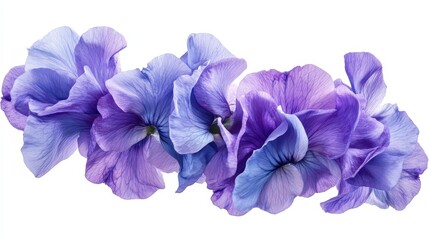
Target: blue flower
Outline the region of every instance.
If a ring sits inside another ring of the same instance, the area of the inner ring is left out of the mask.
[[[96,107],[98,99],[106,93],[105,81],[111,77],[119,71],[117,53],[126,46],[125,39],[112,29],[105,27],[92,28],[80,37],[74,31],[67,27],[61,27],[50,32],[42,39],[33,44],[29,50],[28,56],[24,67],[15,68],[7,75],[3,89],[2,109],[4,109],[9,119],[19,129],[24,130],[24,144],[22,150],[24,160],[28,168],[38,177],[42,176],[58,163],[67,158],[78,148],[85,157],[89,143],[89,132],[93,121],[99,114]]]
[[[351,90],[361,99],[362,111],[358,124],[353,132],[349,149],[344,156],[338,159],[342,172],[342,182],[338,185],[339,195],[321,204],[325,211],[333,213],[340,213],[359,206],[366,202],[385,208],[391,206],[398,210],[403,210],[419,191],[420,187],[419,175],[423,173],[427,167],[428,158],[417,141],[419,131],[405,112],[399,111],[396,105],[386,104],[381,106],[386,90],[386,86],[383,79],[381,63],[371,53],[350,53],[345,56],[346,71],[351,83]],[[336,82],[339,86],[343,87],[342,82]]]

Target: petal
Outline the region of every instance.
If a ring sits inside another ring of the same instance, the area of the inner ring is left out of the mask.
[[[35,43],[30,47],[25,65],[26,71],[39,68],[46,68],[57,72],[70,78],[76,78],[78,75],[75,61],[74,50],[80,37],[69,27],[60,27],[50,32],[43,38]]]
[[[36,177],[40,177],[47,173],[52,168],[61,161],[69,157],[77,148],[77,139],[79,136],[80,132],[89,131],[93,119],[81,114],[75,114],[58,114],[46,117],[39,117],[29,116],[24,131],[24,145],[22,148],[22,152],[26,166],[33,172]]]
[[[221,43],[219,40],[212,35],[207,33],[201,33],[199,34],[192,34],[188,37],[187,44],[188,51],[183,59],[186,59],[188,66],[193,70],[197,69],[199,66],[204,65],[215,62],[222,59],[234,57]]]
[[[141,118],[133,113],[127,113],[123,112],[110,115],[109,117],[103,118],[100,117],[95,120],[93,126],[93,130],[94,136],[98,145],[105,151],[124,151],[128,149],[133,145],[139,142],[144,139],[147,135],[147,129],[143,122]]]
[[[281,188],[285,190],[280,193],[283,197],[275,195],[276,199],[273,199],[270,207],[270,199],[262,200],[260,207],[271,212],[276,212],[283,207],[287,207],[291,200],[292,196],[301,193],[302,189],[302,185],[297,185],[289,188],[286,184],[283,185],[281,178],[287,179],[287,182],[291,182],[295,183],[299,182],[298,178],[302,180],[298,170],[290,164],[301,160],[306,155],[308,140],[303,127],[295,115],[282,114],[283,121],[280,125],[268,138],[265,145],[261,148],[255,151],[248,160],[244,172],[237,176],[233,196],[235,207],[240,211],[246,211],[256,206],[259,198],[262,193],[266,196],[276,194],[271,192]],[[267,182],[273,181],[272,185]]]
[[[317,152],[331,159],[337,158],[345,153],[349,144],[352,131],[355,127],[359,117],[359,102],[350,91],[341,88],[337,88],[337,105],[336,110],[324,110],[324,109],[304,111],[297,114],[304,127],[309,139],[309,149],[312,151]]]
[[[214,120],[214,116],[199,106],[191,92],[196,81],[190,76],[182,76],[174,82],[174,95],[173,99],[174,105],[174,109],[169,119],[170,127],[170,137],[174,145],[176,151],[181,154],[194,153],[200,151],[205,146],[215,139],[209,130]]]
[[[172,172],[178,172],[180,167],[177,160],[175,159],[166,151],[164,146],[158,141],[151,141],[149,146],[150,150],[150,156],[148,159],[151,164],[163,172],[171,173]]]
[[[339,162],[341,166],[343,179],[347,179],[355,176],[358,171],[375,156],[385,150],[389,143],[389,131],[382,123],[362,112],[361,113],[358,123],[352,134],[349,147],[346,153]]]
[[[97,104],[97,109],[100,114],[103,118],[106,118],[113,114],[115,114],[123,112],[116,104],[111,94],[106,94],[106,95],[100,98]]]
[[[377,58],[370,53],[361,52],[359,53],[349,53],[345,55],[345,65],[346,71],[350,81],[352,88],[355,93],[359,93],[363,95],[367,101],[366,110],[370,114],[374,113],[382,101],[385,95],[386,90],[386,86],[383,79],[382,68],[381,64]]]
[[[380,207],[391,206],[397,210],[403,210],[412,200],[416,196],[420,190],[421,184],[419,177],[420,173],[421,175],[427,167],[428,158],[419,144],[416,148],[404,161],[403,170],[400,178],[397,184],[391,189],[387,191],[374,190],[374,197],[376,197],[378,201],[372,202],[377,204]]]
[[[240,140],[238,159],[247,159],[253,151],[262,147],[268,137],[280,124],[282,120],[277,110],[277,106],[272,97],[268,94],[264,92],[257,92],[253,91],[248,93],[240,99],[240,101],[243,111],[243,127],[244,132]]]
[[[49,69],[33,69],[35,70],[28,71],[16,79],[11,92],[11,99],[17,111],[25,115],[29,115],[30,110],[36,113],[43,111],[47,107],[56,104],[57,102],[68,98],[70,90],[74,84],[74,80],[65,76],[60,75],[56,72]]]
[[[324,202],[320,204],[325,212],[334,213],[342,213],[350,209],[359,207],[368,199],[371,193],[371,189],[367,187],[360,187],[354,186],[342,181],[339,187],[339,195]]]
[[[412,121],[405,112],[398,111],[397,106],[389,105],[383,111],[375,117],[389,129],[390,137],[390,142],[387,148],[381,153],[373,158],[358,172],[354,178],[348,180],[349,183],[360,186],[366,186],[376,188],[380,190],[388,190],[396,185],[400,177],[402,171],[404,159],[415,149],[417,142],[418,130]]]
[[[1,108],[4,112],[8,120],[12,126],[20,130],[24,129],[26,123],[27,117],[17,111],[12,103],[10,94],[13,86],[16,79],[24,73],[24,66],[16,66],[9,70],[4,79],[2,87],[2,93],[3,97],[1,99]]]
[[[208,162],[212,159],[217,150],[215,143],[210,143],[202,149],[196,153],[190,154],[186,154],[182,155],[182,159],[179,162],[180,166],[181,166],[179,174],[179,186],[176,192],[180,193],[184,191],[187,187],[193,184],[199,180],[203,174],[206,166]]]
[[[209,65],[205,68],[200,77],[193,90],[197,101],[203,108],[217,116],[220,116],[223,120],[231,115],[230,104],[227,100],[228,98],[227,94],[230,84],[246,69],[246,62],[242,59],[228,58]]]
[[[265,185],[261,193],[260,197],[258,201],[258,207],[264,210],[273,214],[279,213],[286,209],[292,204],[295,197],[300,194],[303,188],[304,183],[302,177],[300,173],[296,167],[292,165],[286,165],[276,170],[275,170],[268,182]]]
[[[377,120],[383,123],[389,130],[390,138],[390,142],[387,150],[393,154],[403,155],[407,155],[411,153],[415,146],[417,142],[419,131],[413,122],[405,112],[399,111],[396,105],[386,105],[384,109],[381,112],[374,116]]]
[[[128,150],[123,152],[104,152],[100,149],[96,149],[90,156],[88,160],[86,176],[91,181],[96,182],[94,183],[104,182],[111,188],[113,193],[125,199],[136,199],[134,198],[144,199],[149,197],[159,189],[164,189],[164,182],[161,174],[156,167],[151,164],[149,159],[153,157],[159,157],[156,153],[152,155],[151,142],[154,141],[158,141],[151,137],[146,139],[135,145]]]
[[[90,29],[82,35],[78,42],[74,51],[76,58],[76,63],[79,75],[83,74],[85,65],[90,68],[95,77],[99,82],[100,87],[105,90],[105,81],[115,75],[119,70],[118,58],[117,53],[126,47],[126,40],[122,35],[111,28],[107,27],[96,27]]]
[[[82,75],[77,78],[76,82],[70,90],[69,95],[67,99],[58,101],[55,105],[46,107],[46,108],[38,112],[38,116],[42,116],[56,113],[65,112],[72,112],[88,114],[98,114],[97,107],[97,103],[100,97],[104,96],[104,93],[101,87],[89,68],[85,67],[85,71]]]
[[[283,109],[286,113],[294,113],[308,109],[326,109],[333,108],[335,105],[334,88],[335,86],[331,78],[326,72],[314,65],[306,65],[302,67],[296,67],[289,72],[283,73],[273,70],[250,74],[243,79],[239,86],[237,96],[240,96],[252,90],[264,91],[270,94],[275,99],[276,103],[281,105]]]
[[[145,121],[148,125],[168,125],[168,118],[172,110],[173,87],[173,83],[179,76],[190,73],[189,68],[177,58],[173,55],[169,54],[165,54],[154,59],[149,63],[147,68],[142,71],[135,70],[124,72],[118,74],[107,82],[107,86],[117,105],[125,112],[131,112],[136,114],[142,116]]]
[[[246,211],[239,211],[234,207],[232,194],[233,190],[233,184],[234,183],[230,184],[226,187],[220,190],[215,191],[212,196],[210,200],[214,203],[213,204],[222,209],[226,209],[230,215],[237,216],[241,216],[248,212]]]
[[[309,197],[316,193],[323,192],[333,187],[340,181],[341,173],[339,167],[335,161],[328,159],[317,153],[311,152],[309,150],[303,160],[299,161],[295,166],[298,170],[303,180],[303,187],[302,192],[299,196]]]

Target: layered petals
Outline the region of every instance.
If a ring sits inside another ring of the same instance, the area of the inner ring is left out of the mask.
[[[10,69],[3,80],[2,89],[1,108],[4,112],[10,124],[14,127],[20,130],[23,130],[26,124],[27,116],[17,111],[12,101],[11,95],[11,91],[16,79],[25,73],[24,66],[17,66],[11,69]]]
[[[224,59],[212,64],[208,65],[201,74],[197,82],[194,87],[193,92],[198,103],[201,106],[211,113],[224,119],[231,115],[230,104],[228,101],[228,91],[231,84],[246,68],[246,63],[243,59],[230,58]]]
[[[293,198],[301,193],[303,189],[303,179],[298,170],[293,164],[302,160],[307,152],[308,144],[308,140],[303,127],[296,116],[292,115],[283,115],[283,120],[279,127],[274,130],[268,138],[265,145],[254,153],[248,160],[244,172],[237,176],[235,183],[235,188],[233,194],[233,200],[236,208],[240,211],[246,211],[257,206],[272,213],[276,213],[285,209],[292,203]]]
[[[28,50],[28,56],[25,65],[25,70],[28,71],[33,69],[44,68],[54,71],[69,78],[76,78],[80,74],[77,70],[74,52],[76,46],[79,40],[78,34],[68,27],[60,27],[53,30],[40,40],[34,43]]]
[[[206,33],[201,33],[199,34],[192,34],[188,37],[187,44],[188,51],[181,59],[186,62],[189,67],[194,70],[203,65],[207,65],[222,59],[234,57],[221,43],[217,38],[210,34]]]
[[[77,148],[78,144],[77,140],[81,132],[89,131],[90,125],[87,123],[93,121],[89,116],[72,113],[66,113],[43,117],[29,116],[24,131],[24,144],[22,148],[22,153],[24,158],[24,162],[36,177],[41,177],[61,161],[69,157]]]
[[[353,91],[358,94],[362,94],[366,100],[365,111],[370,114],[374,113],[380,105],[385,95],[386,90],[386,86],[383,79],[382,69],[382,65],[376,57],[369,53],[363,52],[359,53],[349,53],[345,55],[345,64],[346,72],[349,78]]]

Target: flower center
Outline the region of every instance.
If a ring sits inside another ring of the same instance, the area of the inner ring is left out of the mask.
[[[157,129],[156,128],[155,126],[151,125],[146,127],[146,131],[147,135],[151,135],[155,134]]]

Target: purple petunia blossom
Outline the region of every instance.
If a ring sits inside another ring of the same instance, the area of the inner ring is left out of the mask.
[[[181,58],[193,71],[191,75],[183,75],[174,82],[174,108],[169,120],[170,124],[170,137],[176,151],[186,156],[203,151],[208,157],[202,159],[194,158],[185,158],[180,162],[181,168],[179,175],[179,193],[199,179],[205,170],[207,162],[219,159],[228,162],[228,151],[234,144],[233,136],[229,131],[236,131],[238,123],[234,123],[235,116],[234,111],[235,97],[231,96],[230,85],[246,68],[246,62],[233,56],[229,51],[225,49],[219,41],[210,34],[192,34],[188,40],[188,52]],[[214,177],[207,172],[206,177],[209,182]]]
[[[92,28],[80,37],[71,29],[67,27],[60,27],[50,32],[42,39],[33,44],[29,50],[25,66],[12,69],[6,77],[3,88],[2,108],[11,123],[16,127],[24,131],[24,144],[22,150],[25,163],[37,178],[42,176],[58,163],[68,157],[79,147],[81,154],[85,156],[89,142],[89,132],[93,121],[99,114],[96,107],[98,99],[106,93],[105,81],[111,77],[119,71],[117,53],[126,46],[125,39],[111,28],[105,27]]]
[[[351,94],[335,88],[333,81],[327,73],[313,65],[305,65],[284,73],[273,70],[250,74],[243,79],[238,88],[238,94],[243,113],[242,129],[238,137],[237,169],[233,176],[219,184],[214,189],[212,200],[217,206],[227,209],[230,214],[237,215],[242,215],[255,206],[272,213],[277,213],[289,207],[295,197],[300,196],[309,197],[315,193],[324,191],[336,185],[340,179],[340,170],[334,159],[344,154],[348,146],[351,131],[357,121],[359,106],[357,99]]]
[[[391,206],[398,210],[403,210],[420,190],[420,182],[419,177],[427,168],[427,156],[417,141],[418,129],[405,112],[399,111],[396,105],[388,104],[381,106],[386,90],[386,86],[383,79],[381,63],[371,53],[350,53],[345,55],[345,68],[351,84],[351,89],[361,100],[363,108],[359,122],[356,128],[353,132],[350,147],[346,154],[338,160],[342,170],[342,181],[338,187],[339,191],[338,196],[320,204],[325,211],[333,213],[340,213],[359,206],[366,202],[384,208]],[[342,82],[336,84],[343,87]]]

